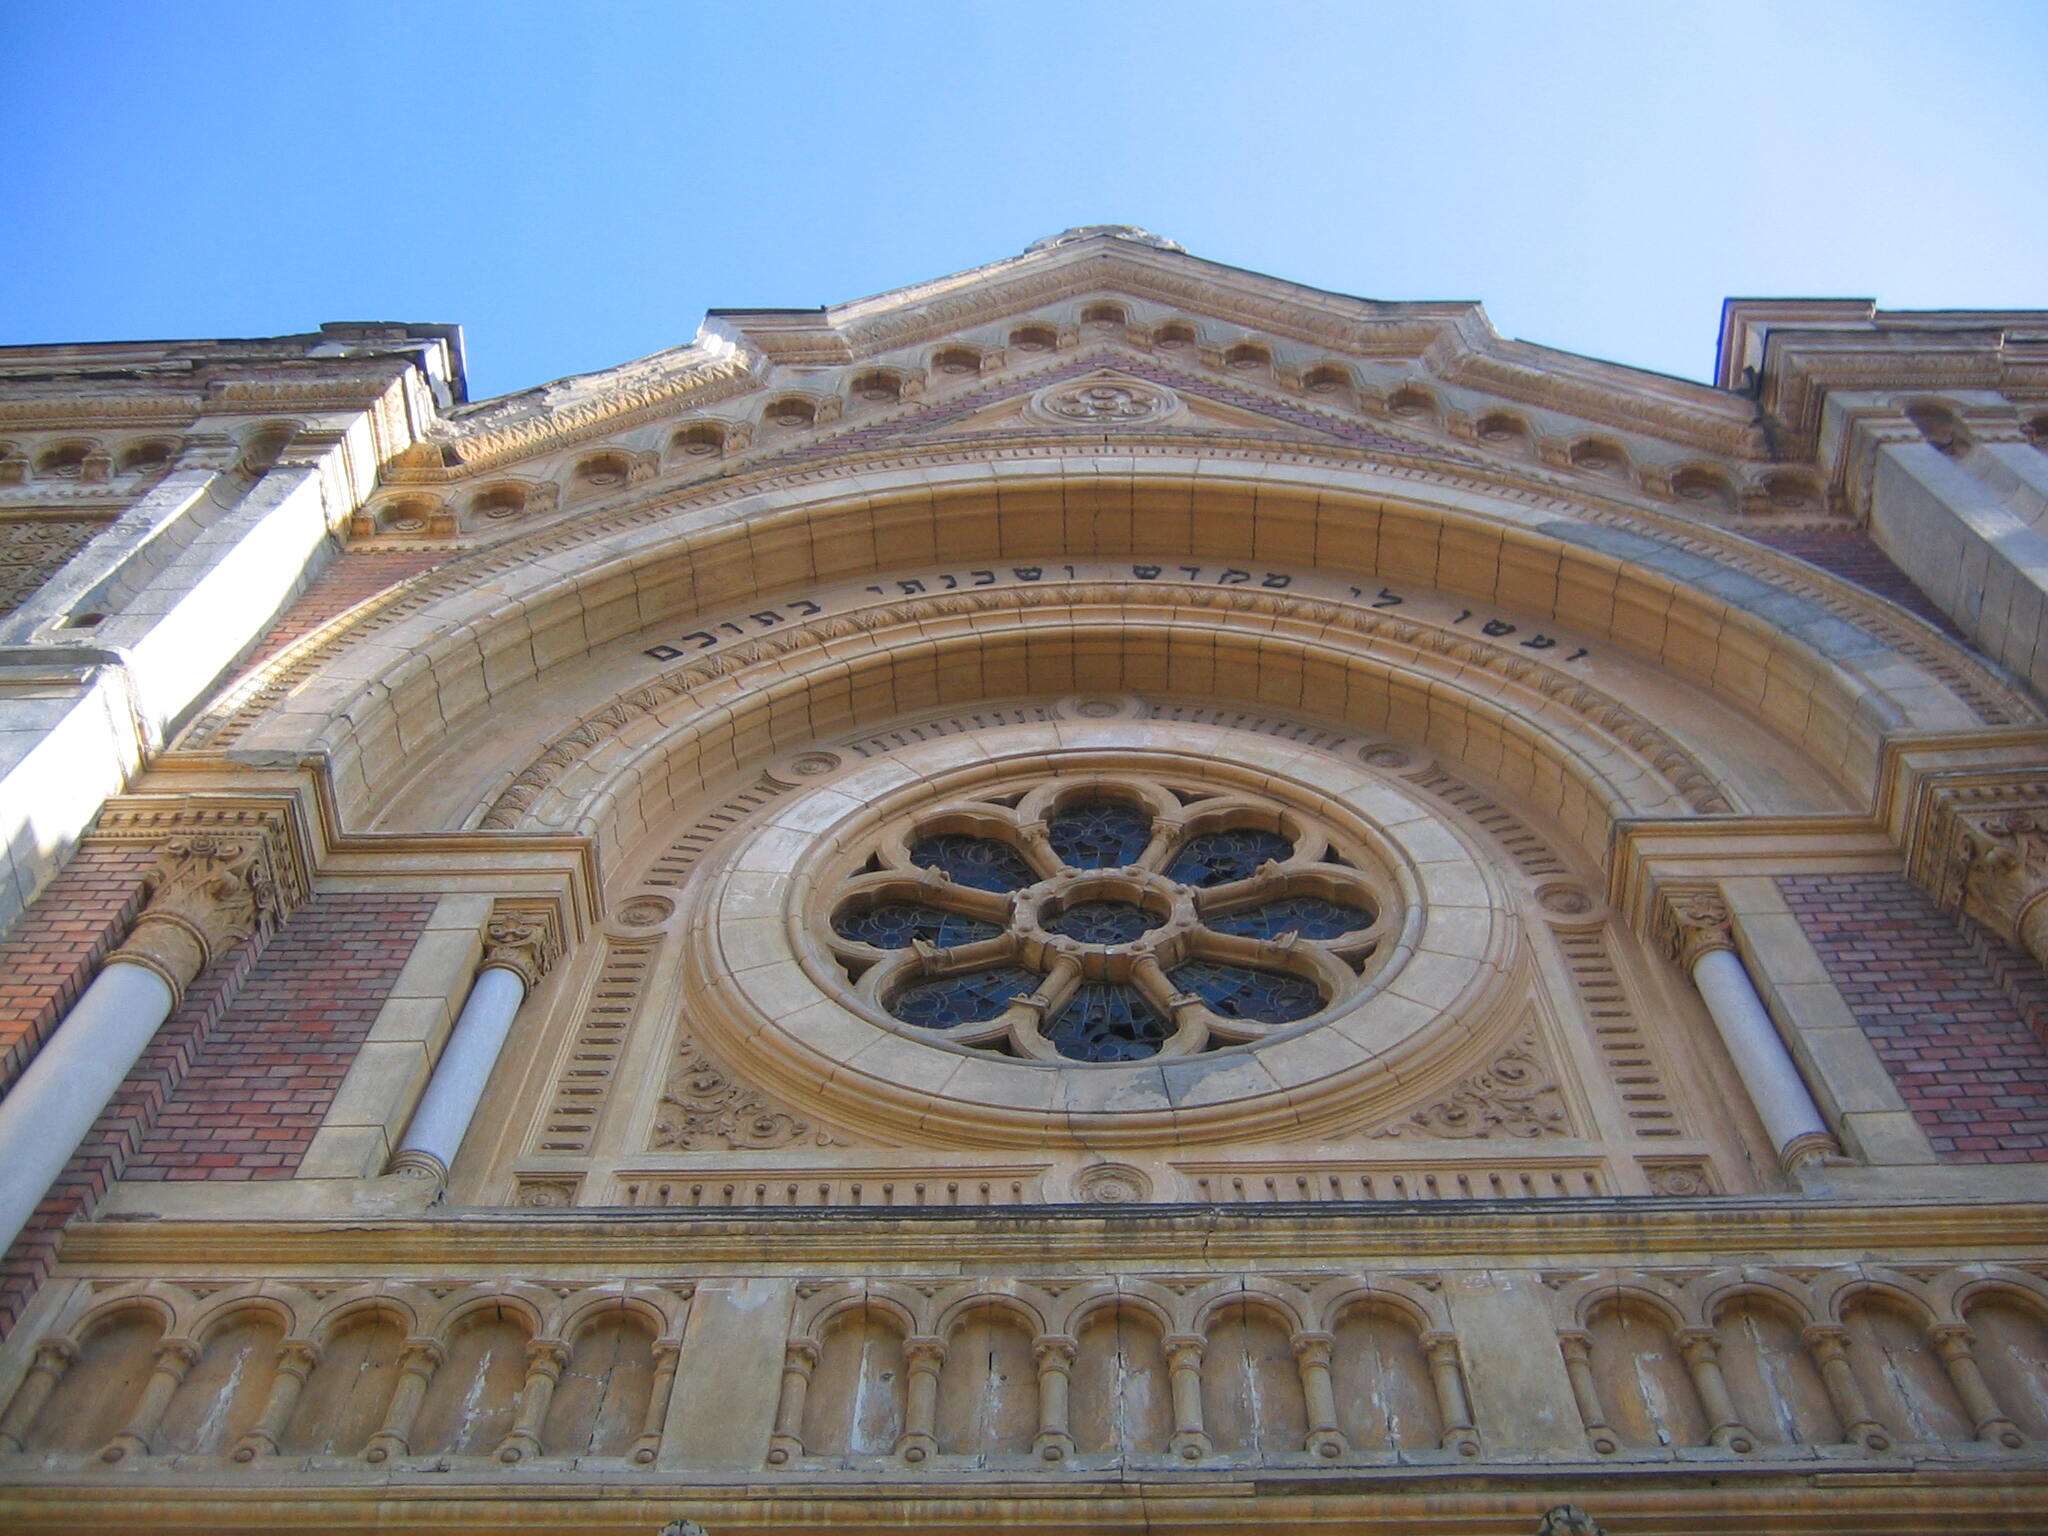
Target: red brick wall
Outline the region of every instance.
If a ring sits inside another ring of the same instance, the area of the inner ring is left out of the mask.
[[[2048,986],[2039,967],[1981,932],[1958,925],[1903,876],[1858,875],[1781,878],[1778,887],[1942,1160],[1951,1163],[2048,1162]]]
[[[251,652],[245,665],[251,666],[274,655],[363,600],[451,557],[449,551],[351,552],[338,556],[273,624]]]
[[[124,937],[142,898],[142,878],[157,858],[152,849],[87,847],[77,851],[0,945],[0,1092],[10,1087],[54,1026],[88,984],[101,958]]]
[[[294,1170],[435,903],[433,896],[319,894],[274,935],[259,934],[207,969],[157,1034],[11,1249],[0,1260],[0,1337],[50,1272],[62,1228],[74,1215],[88,1214],[112,1182],[121,1178],[285,1178]],[[82,921],[54,882],[27,916],[57,932]],[[76,887],[88,903],[112,895],[87,882]],[[130,866],[137,879],[155,855],[146,851]]]
[[[1880,595],[1940,628],[1954,639],[1968,638],[1862,528],[1837,529],[1759,530],[1747,534],[1754,540],[1795,556]]]
[[[121,1175],[128,1180],[269,1180],[292,1176],[434,906],[434,897],[396,894],[332,894],[317,896],[272,940],[218,1020]]]
[[[44,1198],[34,1216],[0,1262],[0,1335],[7,1331],[51,1270],[62,1229],[74,1215],[89,1214],[111,1183],[121,1176],[126,1163],[166,1099],[174,1092],[243,977],[269,938],[261,933],[221,958],[189,988],[180,1006],[163,1025]],[[37,908],[48,905],[48,892]]]

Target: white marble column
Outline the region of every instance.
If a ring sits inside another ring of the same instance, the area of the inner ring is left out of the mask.
[[[258,922],[277,913],[271,849],[262,835],[192,834],[167,841],[151,878],[151,899],[126,937],[0,1102],[0,1252],[11,1246],[189,985],[212,960],[254,932]]]
[[[1735,945],[1729,913],[1717,893],[1684,890],[1667,896],[1677,956],[1689,971],[1786,1170],[1839,1153],[1839,1147],[1813,1099]]]
[[[391,1164],[391,1172],[443,1182],[456,1158],[524,998],[552,963],[558,950],[550,923],[529,913],[495,915],[488,926],[482,965]]]

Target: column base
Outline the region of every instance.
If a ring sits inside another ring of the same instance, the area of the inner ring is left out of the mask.
[[[900,1438],[895,1448],[895,1454],[906,1463],[913,1465],[928,1464],[937,1454],[937,1443],[932,1435],[920,1433],[908,1433]]]
[[[1307,1437],[1305,1447],[1310,1453],[1325,1459],[1338,1459],[1349,1450],[1348,1441],[1341,1431],[1332,1428],[1314,1430]]]
[[[1049,1464],[1059,1463],[1071,1457],[1075,1452],[1075,1445],[1070,1435],[1063,1432],[1049,1431],[1038,1434],[1034,1441],[1033,1452],[1038,1459]]]
[[[1173,1435],[1169,1442],[1169,1453],[1182,1460],[1193,1461],[1201,1459],[1212,1453],[1212,1443],[1205,1433],[1183,1431]]]
[[[398,1152],[391,1160],[387,1168],[387,1175],[409,1180],[430,1183],[437,1192],[446,1186],[448,1170],[446,1165],[432,1153],[417,1149],[405,1149]]]

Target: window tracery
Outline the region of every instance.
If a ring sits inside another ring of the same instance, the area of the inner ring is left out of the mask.
[[[1390,887],[1296,808],[1244,792],[1216,793],[1123,775],[1078,780],[1044,775],[993,787],[978,798],[940,804],[878,830],[830,895],[827,944],[859,1000],[899,1023],[959,1045],[1030,1059],[1109,1064],[1229,1048],[1308,1022],[1355,991],[1381,960],[1390,928]]]

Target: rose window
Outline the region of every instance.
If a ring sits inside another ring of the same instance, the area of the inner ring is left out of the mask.
[[[1228,1048],[1305,1024],[1357,991],[1381,959],[1390,934],[1391,885],[1374,874],[1365,855],[1291,808],[1255,795],[1176,786],[1134,778],[1092,778],[1084,783],[1051,778],[982,799],[949,802],[890,825],[852,853],[865,861],[830,891],[829,947],[862,1003],[912,1030],[952,1044],[1032,1059],[1107,1063]]]

